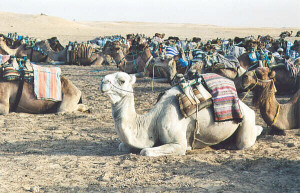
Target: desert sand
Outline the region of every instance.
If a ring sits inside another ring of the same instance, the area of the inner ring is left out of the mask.
[[[190,151],[184,156],[143,157],[138,154],[125,154],[118,151],[119,140],[115,130],[111,112],[110,100],[98,90],[100,80],[105,75],[119,70],[115,67],[104,67],[74,66],[62,65],[62,74],[68,78],[83,92],[83,103],[91,107],[92,113],[42,114],[11,113],[5,116],[1,116],[0,123],[2,131],[0,135],[0,192],[129,192],[300,192],[300,134],[299,129],[287,131],[287,136],[273,136],[267,134],[268,129],[257,109],[251,105],[251,93],[245,100],[256,112],[257,122],[264,127],[264,131],[254,146],[246,150],[237,150],[233,144],[228,142],[216,147]],[[297,31],[297,29],[281,28],[229,28],[196,24],[169,24],[147,23],[111,22],[81,22],[69,21],[55,17],[43,15],[26,15],[0,12],[0,33],[6,34],[12,32],[43,39],[55,36],[64,44],[70,41],[85,41],[100,36],[133,33],[142,33],[148,36],[153,36],[155,32],[164,33],[168,36],[178,36],[182,38],[200,37],[204,39],[233,37],[237,36],[242,37],[259,34],[277,36],[283,31],[289,30]],[[137,112],[144,113],[153,107],[160,91],[170,88],[169,84],[155,83],[152,91],[150,79],[138,79],[135,88],[135,100]],[[280,102],[287,101],[290,96],[279,96]]]

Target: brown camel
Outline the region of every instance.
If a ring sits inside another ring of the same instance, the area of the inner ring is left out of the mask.
[[[10,48],[6,43],[3,37],[0,37],[0,50],[4,51],[7,55],[14,55],[19,58],[23,57],[27,57],[29,59],[33,62],[43,62],[46,60],[47,56],[44,52],[36,50],[31,47],[32,48],[27,48],[25,44],[22,44],[16,48]]]
[[[268,67],[270,64],[271,69],[275,71],[276,73],[275,81],[275,85],[278,91],[278,94],[290,93],[294,93],[296,90],[295,91],[296,85],[296,80],[295,78],[290,76],[284,65],[285,64],[277,64],[275,59],[273,55],[268,55],[269,59],[270,60],[265,60],[261,63],[264,67]],[[241,68],[242,66],[245,70],[250,71],[255,69],[259,66],[257,65],[252,64],[249,58],[249,53],[244,53],[238,58]],[[295,63],[296,65],[297,63],[298,59]]]
[[[10,38],[9,38],[3,34],[0,34],[0,37],[3,37],[5,42],[6,42],[6,45],[13,49],[14,49],[20,46],[22,43],[20,40],[14,40]]]
[[[85,44],[80,44],[78,47],[77,52],[69,56],[71,60],[67,60],[68,51],[68,47],[66,47],[62,50],[57,52],[52,49],[49,41],[47,40],[43,40],[43,41],[36,43],[36,46],[48,55],[46,62],[52,62],[56,61],[70,64],[91,65],[101,66],[104,60],[103,59],[103,55],[102,57],[99,53],[95,53],[93,48],[92,47]]]
[[[49,42],[52,49],[57,52],[60,51],[62,51],[64,48],[60,43],[58,39],[56,38],[58,37],[53,37],[49,39],[47,39]]]
[[[42,113],[54,113],[59,112],[57,113],[80,111],[84,112],[89,110],[88,109],[87,105],[79,104],[81,101],[81,92],[71,81],[64,77],[61,77],[62,97],[62,101],[58,102],[51,101],[47,100],[37,100],[34,94],[33,88],[33,84],[26,81],[24,81],[23,89],[18,104],[16,101],[19,86],[20,82],[18,80],[12,81],[6,81],[1,78],[0,85],[0,114],[7,114],[12,111],[37,114]],[[1,70],[0,77],[4,76],[3,75]]]
[[[120,61],[116,63],[121,70],[130,74],[137,73],[141,76],[157,77],[164,78],[169,78],[169,67],[169,63],[173,63],[173,58],[156,58],[154,59],[149,48],[148,44],[144,42],[145,41],[139,38],[136,38],[133,42],[133,43],[129,50],[127,55],[125,55],[124,51],[119,51],[117,55],[115,57],[115,61]]]
[[[276,90],[274,82],[275,76],[275,71],[270,71],[269,68],[264,67],[262,68],[258,68],[254,71],[250,71],[244,74],[242,81],[243,88],[244,87],[252,88],[253,92],[253,103],[259,107],[262,116],[267,125],[272,127],[272,129],[281,131],[284,135],[284,130],[291,129],[295,129],[300,127],[300,90],[296,93],[293,96],[287,103],[281,104],[276,100],[275,95]]]
[[[122,63],[125,58],[124,59],[124,55],[127,55],[129,50],[129,49],[128,45],[124,44],[119,41],[115,41],[111,42],[107,42],[104,47],[102,53],[105,60],[105,64],[112,65],[112,64],[116,64],[118,67],[120,63]]]

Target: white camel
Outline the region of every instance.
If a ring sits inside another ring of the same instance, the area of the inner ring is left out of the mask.
[[[185,155],[186,151],[192,148],[201,148],[220,143],[229,137],[238,129],[236,146],[237,145],[238,149],[243,149],[251,147],[255,143],[256,139],[261,133],[263,127],[255,125],[255,112],[240,101],[240,106],[244,116],[242,122],[238,123],[234,121],[219,122],[215,122],[212,107],[201,110],[197,114],[199,133],[195,135],[198,140],[193,141],[196,113],[188,118],[184,118],[180,112],[176,95],[180,93],[179,87],[174,87],[165,92],[165,93],[151,111],[143,115],[136,114],[134,103],[133,85],[136,80],[135,76],[122,72],[117,72],[105,76],[100,84],[100,90],[107,95],[108,95],[112,103],[112,114],[114,119],[116,131],[120,138],[121,142],[119,146],[119,151],[126,152],[131,152],[137,149],[141,149],[140,155],[150,156],[173,155]]]

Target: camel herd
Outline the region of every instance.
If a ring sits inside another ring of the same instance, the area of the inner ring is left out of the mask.
[[[268,35],[264,36],[227,39],[215,39],[204,42],[199,38],[181,40],[178,36],[165,38],[165,34],[156,33],[152,38],[139,34],[129,34],[125,37],[119,36],[100,37],[83,43],[71,42],[64,47],[55,37],[44,40],[20,37],[16,34],[0,35],[0,55],[13,56],[29,62],[68,65],[88,65],[99,66],[114,65],[121,71],[104,77],[100,84],[100,90],[109,97],[112,103],[112,111],[116,130],[122,142],[119,146],[119,150],[125,152],[131,152],[138,149],[142,155],[150,156],[169,155],[184,155],[187,150],[218,144],[237,132],[236,143],[238,149],[250,148],[262,131],[262,127],[255,124],[255,112],[240,100],[239,105],[244,116],[240,123],[233,120],[221,122],[214,121],[212,105],[203,109],[190,117],[184,118],[179,109],[177,96],[182,92],[178,85],[178,79],[187,78],[189,73],[199,74],[212,73],[218,74],[233,81],[238,93],[253,91],[253,102],[260,110],[261,116],[274,133],[283,134],[286,129],[300,128],[300,43],[298,39],[291,43],[284,38],[292,35],[290,32],[283,32],[278,40]],[[67,79],[61,76],[63,99],[59,102],[38,100],[34,98],[32,82],[23,81],[21,92],[19,88],[21,80],[17,81],[0,81],[1,102],[0,114],[8,114],[17,103],[16,112],[34,113],[88,111],[88,107],[80,103],[81,91]],[[151,77],[153,81],[162,81],[171,84],[172,88],[161,94],[153,109],[143,115],[137,115],[134,107],[133,86],[136,78]],[[275,97],[276,92],[280,94],[294,94],[287,104],[280,104]],[[19,65],[13,60],[9,60],[14,66]],[[3,80],[3,69],[0,74]],[[7,64],[1,64],[1,69]],[[198,131],[194,129],[197,125]]]

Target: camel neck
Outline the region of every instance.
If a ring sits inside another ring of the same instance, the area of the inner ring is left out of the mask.
[[[256,89],[256,90],[253,97],[256,98],[257,102],[256,104],[259,106],[260,110],[260,112],[263,118],[268,125],[271,126],[274,120],[279,104],[275,96],[275,89],[274,84],[273,82],[269,82],[267,86],[264,88],[260,89]]]
[[[152,130],[154,129],[153,124],[154,124],[153,119],[153,113],[148,113],[144,115],[138,115],[135,110],[134,104],[134,100],[133,93],[124,97],[118,102],[116,104],[112,104],[112,113],[115,123],[115,127],[120,138],[122,142],[134,148],[143,149],[141,148],[151,147],[154,145],[156,137],[153,136],[155,132]]]

